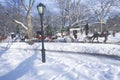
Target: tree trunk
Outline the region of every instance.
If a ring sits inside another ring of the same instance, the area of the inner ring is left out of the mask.
[[[29,41],[32,41],[33,36],[32,31],[32,30],[31,17],[29,13],[27,16],[27,21],[28,33],[28,37]]]

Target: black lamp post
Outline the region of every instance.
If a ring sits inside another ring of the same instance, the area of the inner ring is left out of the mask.
[[[42,62],[45,63],[46,61],[45,53],[44,42],[44,37],[43,24],[43,18],[45,7],[45,5],[41,3],[40,2],[37,6],[37,9],[40,16],[41,25],[41,29],[42,39],[42,47],[41,51],[42,57]]]

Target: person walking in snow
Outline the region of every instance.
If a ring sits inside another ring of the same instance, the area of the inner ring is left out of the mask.
[[[108,37],[109,33],[107,29],[106,28],[104,32],[104,36],[105,38],[104,42],[105,44],[108,39]]]
[[[85,34],[88,35],[89,31],[89,27],[88,22],[85,26]]]

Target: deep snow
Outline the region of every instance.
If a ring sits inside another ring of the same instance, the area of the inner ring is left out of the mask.
[[[116,43],[120,41],[120,34],[116,34],[116,37],[109,36],[108,41],[108,42],[111,41],[115,43],[117,44],[91,43],[57,43],[59,42],[53,43],[45,43],[46,55],[46,63],[42,63],[41,60],[41,43],[35,43],[32,45],[22,42],[18,42],[10,43],[12,42],[6,43],[0,43],[0,80],[119,80],[120,78],[120,47],[119,43]]]

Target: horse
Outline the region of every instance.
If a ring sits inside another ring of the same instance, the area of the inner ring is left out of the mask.
[[[96,32],[91,36],[92,42],[93,42],[96,38],[97,42],[99,42],[98,39],[98,37],[104,37],[104,42],[105,44],[108,39],[109,32],[106,30],[107,31],[103,31],[99,33],[100,32]]]

